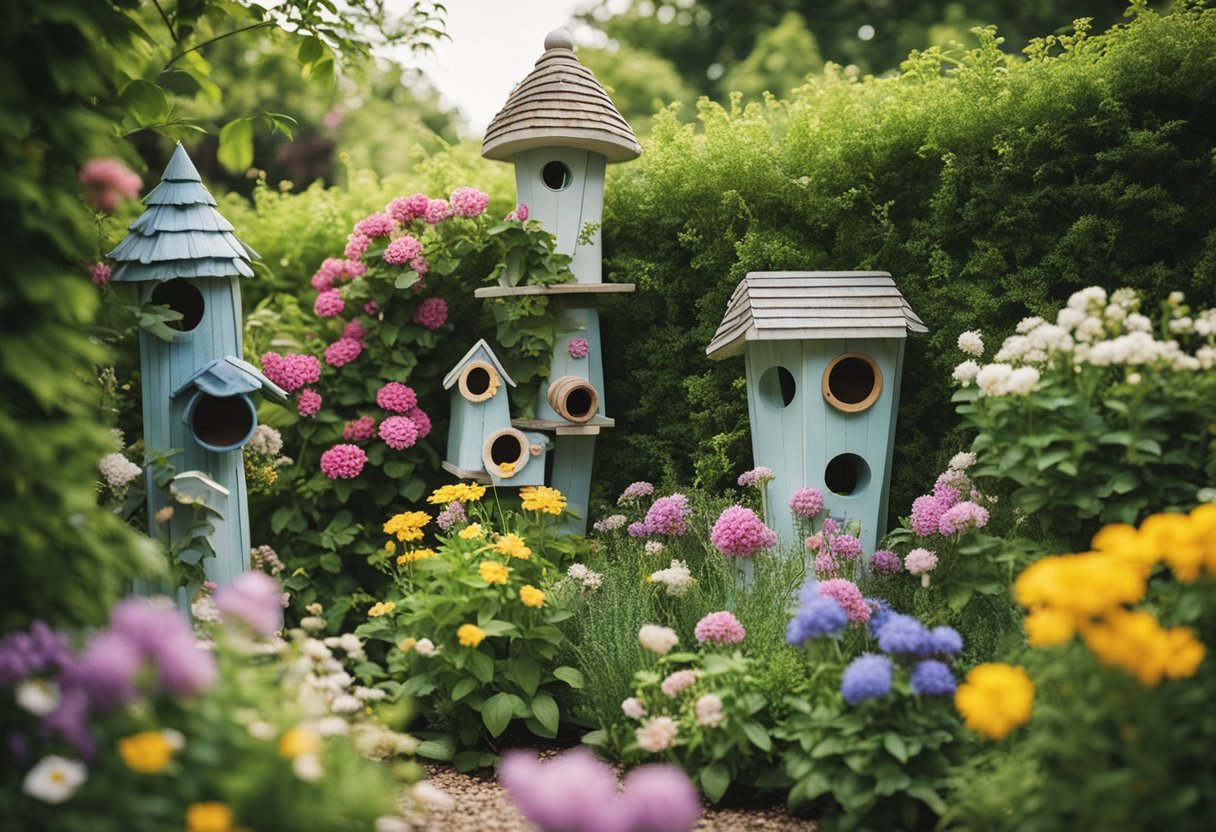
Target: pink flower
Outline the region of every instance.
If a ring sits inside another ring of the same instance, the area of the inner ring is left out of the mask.
[[[346,276],[352,279],[362,276],[367,272],[367,265],[361,261],[356,259],[343,261]]]
[[[431,431],[432,427],[432,423],[429,417],[424,411],[416,407],[406,412],[405,416],[414,422],[418,439],[424,439]]]
[[[423,246],[416,238],[407,234],[395,239],[389,244],[384,253],[384,258],[387,263],[398,265],[405,264],[420,255]]]
[[[483,213],[486,209],[489,199],[488,195],[475,188],[469,187],[456,188],[451,195],[450,200],[451,208],[455,215],[465,217],[475,217]]]
[[[443,326],[447,319],[448,310],[446,302],[440,297],[424,299],[414,311],[413,316],[414,322],[430,330],[436,330]]]
[[[835,519],[830,517],[826,517],[821,526],[821,533],[825,536],[830,536],[835,534],[840,531],[840,523]]]
[[[813,564],[813,570],[818,577],[831,576],[837,574],[839,567],[836,561],[829,551],[825,550],[816,554]]]
[[[410,268],[420,277],[426,274],[429,270],[429,263],[422,255],[412,258],[409,262]],[[415,291],[421,291],[425,284],[421,281],[415,284]]]
[[[923,495],[914,500],[911,513],[911,525],[914,532],[920,537],[937,534],[940,520],[945,508],[934,495]]]
[[[417,395],[413,389],[398,382],[388,382],[377,391],[376,398],[377,404],[383,409],[398,413],[406,413],[417,406]]]
[[[317,383],[320,378],[321,369],[319,360],[314,356],[290,353],[282,356],[274,352],[268,352],[261,356],[262,369],[267,378],[288,393],[293,393],[307,385]]]
[[[238,621],[247,626],[258,636],[270,636],[283,626],[283,615],[281,597],[281,586],[277,580],[259,571],[244,572],[230,585],[218,590],[214,596],[215,605],[222,614],[226,623]]]
[[[112,271],[110,267],[103,263],[99,262],[91,266],[89,271],[91,280],[97,287],[104,287],[108,285],[111,279]]]
[[[738,478],[737,482],[740,487],[760,486],[776,478],[775,474],[770,468],[764,467],[757,467],[741,474]]]
[[[940,517],[938,531],[945,536],[964,532],[974,528],[982,528],[987,524],[989,517],[989,512],[984,508],[971,501],[963,501],[947,509]]]
[[[430,201],[424,194],[417,193],[408,197],[403,197],[395,199],[387,206],[386,211],[394,220],[403,225],[407,224],[416,218],[422,217],[425,213]]]
[[[88,161],[82,168],[79,174],[79,180],[85,186],[90,203],[99,210],[112,213],[118,208],[122,201],[138,199],[143,183],[141,177],[119,160],[108,158],[95,158]]]
[[[375,213],[359,221],[354,228],[354,233],[371,238],[389,236],[396,228],[396,224],[392,217],[385,213]]]
[[[347,237],[347,243],[344,249],[344,256],[350,260],[360,260],[370,245],[372,239],[364,234],[352,233]]]
[[[840,557],[847,561],[851,561],[861,554],[862,548],[860,540],[853,535],[841,534],[832,538],[830,545],[830,549],[833,555]]]
[[[935,482],[933,493],[944,509],[948,509],[958,502],[962,494],[968,492],[971,486],[970,480],[962,470],[951,469],[941,474]]]
[[[338,289],[327,289],[319,293],[314,303],[314,311],[320,318],[332,318],[341,314],[346,307]]]
[[[310,388],[306,388],[301,390],[297,399],[297,411],[300,416],[306,418],[314,416],[320,410],[322,403],[322,397]]]
[[[343,366],[354,360],[361,354],[363,347],[361,342],[352,338],[340,338],[325,349],[325,362],[334,368]]]
[[[903,567],[899,556],[894,552],[887,550],[877,550],[872,556],[870,560],[870,566],[871,570],[879,574],[895,574],[901,571]]]
[[[391,448],[401,450],[413,446],[417,440],[417,430],[413,421],[404,416],[390,416],[382,421],[379,427],[379,437]]]
[[[321,457],[320,464],[323,474],[330,479],[348,479],[358,477],[367,461],[366,453],[356,445],[348,444],[339,444],[324,452]]]
[[[911,575],[919,575],[932,571],[936,567],[938,560],[935,552],[922,548],[915,548],[908,553],[904,560],[904,567]]]
[[[570,357],[577,360],[587,358],[589,354],[589,344],[586,338],[571,338],[567,345],[567,352]]]
[[[666,497],[660,498],[653,503],[647,513],[644,524],[649,534],[659,534],[679,536],[685,534],[688,530],[687,518],[692,512],[684,495],[676,493]]]
[[[528,206],[524,203],[520,203],[515,211],[509,212],[505,218],[506,221],[518,221],[522,222],[528,220],[529,212]]]
[[[763,522],[752,509],[737,505],[726,508],[716,521],[711,531],[711,541],[724,555],[738,557],[753,557],[761,550],[774,546],[777,542],[777,535],[765,526]]]
[[[850,621],[863,623],[869,620],[872,610],[865,600],[859,588],[851,581],[844,579],[837,578],[823,581],[817,585],[818,592],[822,597],[835,599],[845,611]]]
[[[819,532],[807,537],[805,541],[805,546],[812,551],[818,551],[823,544],[823,533]]]
[[[629,485],[618,498],[618,505],[636,500],[654,494],[654,487],[651,483],[643,481],[638,481]]]
[[[695,626],[694,634],[697,640],[702,643],[733,644],[740,642],[745,636],[745,630],[736,617],[728,611],[711,612],[701,619]]]
[[[357,320],[352,320],[345,325],[342,334],[342,338],[351,338],[355,340],[361,341],[367,336],[368,332],[366,328]]]
[[[326,258],[310,281],[313,288],[320,292],[333,288],[335,282],[346,277],[345,260],[334,258]]]
[[[364,416],[358,419],[347,422],[344,426],[343,431],[343,438],[349,441],[366,441],[370,439],[374,436],[376,427],[376,422],[374,418],[370,416]]]
[[[363,307],[364,314],[370,317],[374,317],[380,312],[380,306],[376,301],[372,300],[365,303]]]
[[[434,199],[429,201],[428,205],[423,215],[423,218],[427,224],[434,225],[452,216],[452,209],[447,200],[441,199]]]
[[[661,689],[669,698],[674,698],[683,690],[696,682],[700,674],[699,671],[686,669],[674,672],[665,678],[661,684]]]
[[[823,511],[824,501],[822,492],[817,489],[804,487],[795,491],[788,503],[789,508],[794,515],[800,517],[813,518]]]

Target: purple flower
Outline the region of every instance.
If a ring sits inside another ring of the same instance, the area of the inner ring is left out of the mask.
[[[919,620],[911,616],[894,612],[877,632],[878,646],[884,652],[892,655],[921,657],[929,655],[933,650],[929,632]]]
[[[839,568],[837,563],[829,551],[820,551],[815,557],[813,564],[813,571],[817,577],[828,577],[835,576]]]
[[[840,522],[830,516],[824,519],[821,528],[821,534],[826,537],[827,536],[833,535],[840,531]]]
[[[937,533],[940,519],[946,508],[934,495],[923,495],[914,500],[911,513],[911,525],[914,532],[921,537],[929,536]]]
[[[963,650],[963,640],[960,634],[953,628],[946,626],[937,626],[930,632],[931,644],[931,652],[949,656],[956,656]]]
[[[841,604],[834,598],[819,596],[816,589],[815,596],[802,604],[797,614],[787,625],[787,642],[796,646],[802,646],[807,640],[837,633],[848,625],[848,616]]]
[[[669,496],[657,499],[649,508],[644,522],[649,533],[678,536],[685,534],[688,530],[687,518],[692,512],[686,496],[676,493]]]
[[[886,575],[899,573],[902,569],[902,562],[899,556],[894,552],[887,550],[877,550],[871,557],[869,564],[871,570],[876,573]]]
[[[282,627],[282,615],[281,588],[278,581],[262,572],[247,572],[242,574],[230,585],[222,588],[215,593],[214,602],[227,622],[239,621],[260,636],[269,636]]]
[[[96,741],[89,729],[88,723],[89,703],[85,692],[76,687],[62,690],[59,706],[56,710],[42,719],[41,732],[46,737],[59,736],[74,747],[86,760],[92,758],[96,750]]]
[[[570,357],[574,359],[586,359],[589,354],[589,344],[586,338],[574,338],[569,340],[567,347],[567,351]]]
[[[912,671],[910,679],[913,692],[920,696],[945,696],[954,694],[957,685],[956,680],[947,665],[940,661],[930,659],[919,662]]]
[[[505,752],[499,770],[499,779],[508,796],[522,814],[546,832],[578,832],[585,829],[594,832],[622,832],[630,827],[617,798],[617,781],[610,768],[597,760],[588,748],[576,748],[559,755],[545,765],[529,752],[516,750]]]
[[[739,476],[737,482],[740,487],[762,486],[776,477],[771,468],[760,466],[745,472]]]
[[[973,528],[981,528],[987,524],[989,517],[989,512],[984,508],[971,501],[965,501],[956,504],[942,513],[939,519],[938,530],[942,535],[950,535],[967,531]]]
[[[644,538],[649,535],[649,531],[645,523],[641,521],[630,523],[627,528],[627,532],[630,537],[637,538]]]
[[[158,642],[154,658],[159,669],[158,682],[163,689],[176,696],[195,697],[213,685],[219,673],[213,653],[201,647],[188,629],[184,632],[176,632]],[[248,573],[261,575],[270,578],[262,573]]]
[[[637,832],[687,832],[695,827],[701,813],[700,796],[687,775],[673,764],[648,764],[634,769],[625,778],[622,799],[629,822],[628,828]]]
[[[639,481],[631,484],[622,492],[618,499],[618,504],[621,504],[654,494],[654,487],[651,483],[643,481]]]
[[[463,507],[463,504],[458,501],[453,501],[446,506],[439,514],[436,520],[437,525],[444,531],[449,531],[454,524],[467,522],[467,516]]]
[[[838,534],[832,538],[830,545],[830,549],[833,554],[847,561],[852,560],[858,556],[862,550],[862,546],[860,541],[856,536],[845,534]]]
[[[13,632],[0,639],[0,687],[13,685],[33,675],[41,675],[64,669],[71,662],[71,653],[67,636],[54,630],[43,621],[39,620],[33,622],[28,632]]]
[[[823,493],[817,489],[804,487],[795,491],[789,501],[788,505],[792,513],[796,516],[810,518],[817,516],[823,510],[824,504]]]
[[[737,505],[729,507],[722,512],[712,527],[710,538],[714,546],[727,556],[752,558],[761,550],[774,546],[777,542],[777,535],[768,528],[752,509]]]
[[[65,688],[79,689],[84,693],[89,707],[94,712],[108,711],[135,699],[139,693],[136,682],[145,658],[138,646],[116,631],[102,631],[92,637],[82,654],[63,675],[62,683]]]
[[[892,665],[890,659],[885,656],[866,654],[853,660],[844,672],[841,683],[841,693],[848,704],[855,705],[867,699],[883,697],[890,692],[892,684]]]
[[[894,613],[888,603],[881,599],[873,598],[865,599],[870,606],[872,610],[871,618],[868,624],[869,631],[871,636],[877,638],[878,633]]]

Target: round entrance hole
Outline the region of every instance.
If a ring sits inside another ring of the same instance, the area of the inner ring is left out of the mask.
[[[497,391],[499,384],[498,374],[490,364],[480,361],[475,361],[466,366],[459,377],[459,389],[462,396],[467,400],[474,403],[482,402],[493,397]]]
[[[541,173],[543,184],[552,191],[563,191],[571,184],[573,178],[571,170],[565,163],[558,161],[551,161],[544,166]]]
[[[527,464],[530,453],[529,441],[523,433],[512,427],[493,432],[486,440],[483,446],[482,460],[488,472],[500,478],[509,478],[519,473]]]
[[[877,364],[870,356],[860,353],[845,353],[834,358],[825,369],[822,387],[825,400],[833,407],[843,412],[858,412],[868,409],[876,402],[882,390],[882,374]]]
[[[771,407],[775,409],[783,409],[789,406],[795,398],[797,385],[793,374],[786,368],[782,366],[775,366],[769,368],[762,373],[759,383],[759,393],[762,400]]]
[[[238,449],[249,439],[257,425],[256,410],[251,400],[245,395],[218,397],[199,392],[188,406],[187,421],[196,442],[203,447],[216,452],[224,452]]]
[[[547,392],[547,400],[555,412],[564,419],[577,423],[585,423],[594,417],[599,406],[599,396],[594,386],[586,380],[577,376],[564,376],[552,382]]]
[[[153,290],[149,299],[152,304],[167,306],[171,309],[182,314],[182,319],[175,321],[166,322],[166,326],[179,331],[186,332],[194,330],[201,322],[205,307],[203,295],[197,287],[183,278],[177,278],[158,284]]]
[[[871,474],[869,466],[861,456],[846,452],[835,457],[828,462],[824,474],[824,482],[827,488],[838,496],[856,496],[864,492],[870,482]]]

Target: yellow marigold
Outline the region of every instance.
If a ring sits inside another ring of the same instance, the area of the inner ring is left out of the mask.
[[[1195,637],[1193,631],[1186,627],[1173,627],[1168,632],[1169,645],[1165,671],[1167,677],[1173,679],[1189,678],[1196,673],[1205,656],[1205,645]]]
[[[397,543],[393,540],[389,539],[384,545],[384,550],[390,555],[396,552],[397,548]]]
[[[128,768],[141,773],[154,774],[162,772],[168,765],[172,757],[173,747],[161,732],[145,731],[119,740],[118,749],[121,757]]]
[[[436,557],[437,552],[429,548],[422,548],[408,551],[397,557],[397,564],[402,565],[412,563],[423,560]]]
[[[498,466],[501,478],[511,478],[515,473],[516,463],[507,461],[499,464]]]
[[[398,645],[400,650],[404,653],[408,653],[412,651],[418,641],[416,638],[410,637],[405,639]]]
[[[390,601],[388,602],[378,602],[368,610],[368,617],[379,617],[392,612],[395,608],[395,602]]]
[[[482,526],[478,523],[472,523],[458,533],[459,538],[466,540],[472,540],[482,537],[484,533]]]
[[[187,832],[232,832],[233,812],[226,804],[218,802],[192,803],[187,809],[186,814]]]
[[[319,735],[310,729],[300,726],[296,726],[286,732],[280,740],[278,750],[280,755],[287,759],[293,759],[299,755],[316,753],[320,752],[323,746],[323,740]]]
[[[459,627],[457,631],[457,636],[461,646],[476,648],[486,637],[486,633],[480,628],[472,624],[464,624]]]
[[[383,533],[397,536],[398,541],[407,542],[421,539],[423,535],[422,529],[430,522],[431,516],[425,512],[417,511],[409,511],[392,516],[383,526]]]
[[[1025,618],[1024,625],[1030,646],[1043,647],[1065,644],[1072,639],[1076,631],[1076,621],[1074,616],[1065,611],[1049,608],[1040,608],[1033,611]]]
[[[968,728],[992,739],[1005,739],[1013,729],[1029,720],[1033,706],[1035,687],[1023,668],[999,663],[980,664],[969,671],[963,683],[958,688],[955,695],[955,705]]]
[[[1190,645],[1193,637],[1187,628],[1177,628],[1173,631],[1164,629],[1153,616],[1143,611],[1112,610],[1101,620],[1081,629],[1086,644],[1102,664],[1123,669],[1147,686],[1156,686],[1166,675],[1176,649],[1185,651],[1187,655],[1178,659],[1174,665],[1177,672],[1185,671],[1193,660],[1196,668],[1202,659],[1202,653],[1195,659],[1195,649],[1202,651],[1202,644]]]
[[[538,511],[555,515],[559,515],[566,509],[566,499],[558,490],[545,486],[525,487],[519,491],[522,500],[522,509],[529,511]]]
[[[491,584],[497,584],[501,585],[507,583],[508,575],[510,570],[502,564],[495,561],[483,561],[479,567],[479,573],[482,579]]]
[[[530,585],[525,585],[520,590],[520,600],[525,606],[538,608],[544,605],[546,594],[538,589]]]
[[[513,532],[500,536],[495,544],[495,549],[499,552],[508,556],[520,559],[526,559],[530,558],[532,554],[532,550],[525,545],[525,541]]]
[[[1015,581],[1014,592],[1019,603],[1030,609],[1042,606],[1068,611],[1080,618],[1098,616],[1110,609],[1141,601],[1147,588],[1147,570],[1143,565],[1127,560],[1105,556],[1097,551],[1078,554],[1042,558],[1025,569]]]
[[[462,503],[480,500],[486,491],[484,484],[475,483],[461,483],[442,486],[434,491],[428,498],[427,502],[436,505],[446,505],[452,502],[458,502]]]

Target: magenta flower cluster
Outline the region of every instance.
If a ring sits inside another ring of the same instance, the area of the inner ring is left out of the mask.
[[[735,644],[741,642],[746,634],[744,627],[730,611],[719,611],[707,614],[696,625],[694,631],[695,638],[701,643],[726,644]]]
[[[819,582],[817,586],[818,593],[823,597],[835,599],[845,611],[850,621],[863,623],[869,620],[871,613],[871,608],[864,598],[859,588],[851,581],[841,578],[835,578]]]
[[[355,420],[349,421],[344,425],[343,432],[343,438],[349,441],[365,441],[369,440],[374,436],[376,428],[376,421],[374,417],[370,416],[364,416]]]
[[[746,487],[761,486],[776,478],[772,469],[760,466],[742,473],[738,478],[737,482],[740,487]]]
[[[522,222],[527,220],[529,216],[529,209],[526,203],[520,203],[514,211],[508,213],[505,218],[506,221],[517,221]]]
[[[788,503],[789,509],[796,517],[807,518],[813,518],[822,512],[824,507],[824,496],[818,489],[803,487],[795,491]]]
[[[404,226],[415,219],[422,217],[425,213],[430,201],[426,195],[419,193],[395,199],[387,206],[386,212],[397,222]]]
[[[376,403],[385,410],[397,413],[406,413],[417,406],[417,395],[413,389],[399,382],[388,382],[379,389],[376,395]]]
[[[767,528],[763,522],[752,509],[737,505],[726,508],[714,523],[710,537],[714,546],[727,556],[751,558],[760,551],[776,545],[777,539],[776,533]]]
[[[344,366],[359,357],[363,350],[363,343],[359,340],[352,338],[340,338],[325,349],[324,356],[327,364],[335,368]]]
[[[270,636],[283,626],[283,613],[282,588],[276,579],[260,571],[243,572],[231,585],[216,590],[213,601],[226,622],[239,622],[259,636]]]
[[[384,258],[387,263],[398,265],[403,265],[418,257],[422,251],[422,245],[416,238],[407,234],[393,240],[387,247],[384,253]]]
[[[396,221],[386,213],[375,213],[359,221],[354,228],[354,233],[368,238],[385,237],[391,235],[396,228]]]
[[[461,187],[453,191],[450,198],[450,202],[453,213],[457,216],[466,217],[475,217],[485,212],[489,201],[489,195],[473,187]]]
[[[412,316],[414,322],[430,330],[438,330],[447,322],[448,308],[445,300],[437,297],[424,299],[415,309]]]
[[[414,421],[405,416],[390,416],[381,422],[379,428],[379,436],[388,446],[396,450],[402,450],[413,446],[419,437]]]
[[[104,263],[98,262],[91,266],[89,270],[91,282],[100,288],[109,285],[112,274],[111,267]]]
[[[571,338],[567,344],[567,352],[570,357],[577,360],[586,359],[589,354],[589,343],[587,339],[583,338]]]
[[[320,466],[324,475],[330,479],[350,479],[358,476],[362,471],[367,461],[367,455],[361,448],[352,444],[338,444],[323,453],[320,462]]]
[[[911,527],[918,536],[925,537],[937,534],[949,536],[985,526],[989,519],[989,511],[974,500],[984,499],[973,487],[964,471],[952,469],[941,474],[937,479],[932,493],[917,497],[913,502],[911,514]],[[971,500],[963,500],[964,495],[972,496]]]
[[[296,404],[298,414],[302,417],[307,418],[314,416],[320,411],[323,399],[320,395],[310,388],[305,388],[299,392]]]
[[[339,290],[331,288],[320,292],[314,302],[314,311],[317,316],[323,318],[331,318],[336,317],[344,311],[346,306]]]
[[[262,370],[268,379],[288,393],[293,393],[309,384],[319,382],[321,370],[320,363],[315,356],[291,353],[283,355],[273,352],[267,352],[261,356]]]
[[[651,483],[643,481],[639,481],[628,485],[618,498],[618,505],[633,501],[644,497],[653,495],[655,489]]]
[[[644,521],[648,534],[653,535],[659,534],[673,536],[679,536],[685,534],[688,530],[688,518],[692,512],[687,499],[684,495],[676,493],[669,496],[657,499],[650,507]]]
[[[85,187],[87,196],[91,204],[99,210],[108,213],[114,213],[123,201],[137,200],[143,184],[141,177],[119,160],[110,158],[95,158],[88,161],[80,170],[79,180]]]

